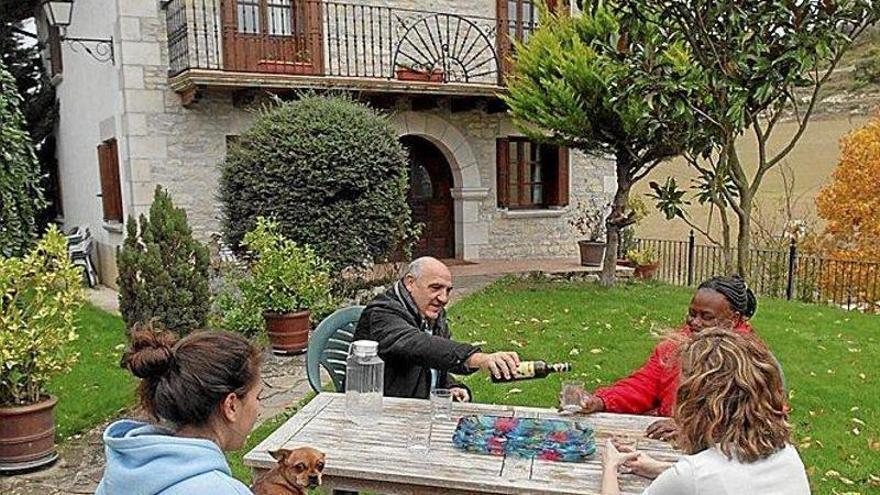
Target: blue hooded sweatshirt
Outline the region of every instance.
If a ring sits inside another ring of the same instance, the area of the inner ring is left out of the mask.
[[[251,491],[242,483],[232,477],[225,457],[217,445],[210,440],[178,437],[168,430],[151,424],[130,420],[121,420],[110,425],[104,433],[103,438],[105,445],[106,465],[103,478],[94,495],[252,495]]]

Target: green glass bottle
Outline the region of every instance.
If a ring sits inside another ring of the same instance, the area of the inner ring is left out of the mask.
[[[542,360],[537,360],[533,361],[521,361],[514,377],[508,379],[503,377],[499,378],[492,376],[491,379],[494,382],[505,382],[541,378],[545,377],[552,373],[566,372],[570,372],[572,368],[571,364],[566,362],[549,364]]]

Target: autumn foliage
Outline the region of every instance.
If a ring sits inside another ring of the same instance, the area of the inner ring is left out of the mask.
[[[823,254],[833,259],[873,263],[868,265],[860,264],[854,282],[860,286],[861,296],[867,296],[868,301],[875,302],[880,298],[880,290],[877,279],[880,266],[880,194],[877,189],[880,182],[880,116],[863,127],[852,132],[841,140],[841,160],[833,174],[831,183],[822,189],[816,200],[818,213],[826,222],[821,243]]]

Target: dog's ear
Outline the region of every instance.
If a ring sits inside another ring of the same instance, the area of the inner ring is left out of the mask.
[[[276,460],[283,463],[288,456],[292,451],[288,449],[278,449],[267,452]]]

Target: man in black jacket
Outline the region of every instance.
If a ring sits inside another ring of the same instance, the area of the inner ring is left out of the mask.
[[[385,362],[384,391],[385,396],[417,398],[428,398],[431,388],[449,388],[456,401],[470,401],[470,390],[453,379],[448,373],[469,374],[481,369],[495,376],[509,378],[513,376],[519,364],[519,356],[514,352],[482,353],[479,347],[453,341],[446,320],[445,309],[452,286],[452,277],[448,267],[435,258],[423,257],[412,262],[405,276],[367,305],[360,318],[354,336],[355,340],[373,340],[378,342],[379,357]]]

